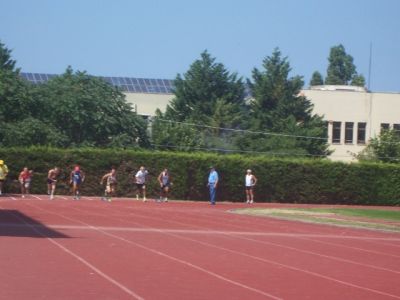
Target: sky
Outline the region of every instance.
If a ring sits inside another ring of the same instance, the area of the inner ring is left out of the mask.
[[[342,43],[348,54],[352,55],[358,72],[364,75],[368,82],[370,54],[370,45],[372,45],[370,87],[371,91],[400,92],[400,0],[245,0],[139,0],[0,0],[0,41],[12,50],[12,55],[23,72],[60,74],[70,65],[75,70],[86,71],[91,75],[174,79],[178,73],[184,74],[205,49],[231,72],[235,72],[244,78],[250,78],[254,67],[262,69],[262,62],[277,46],[284,56],[288,57],[292,69],[290,76],[302,75],[307,88],[312,72],[319,71],[325,78],[330,48]]]

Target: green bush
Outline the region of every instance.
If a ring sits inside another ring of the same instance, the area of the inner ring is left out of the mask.
[[[47,171],[57,165],[62,171],[57,191],[61,194],[70,194],[69,173],[75,164],[79,164],[86,174],[86,180],[82,187],[82,194],[87,195],[102,195],[104,188],[99,183],[102,176],[114,165],[117,169],[118,185],[117,196],[134,197],[136,193],[132,177],[142,164],[149,170],[148,187],[149,196],[158,197],[159,188],[156,178],[163,168],[167,167],[170,171],[173,179],[172,198],[192,200],[208,200],[208,191],[206,185],[209,165],[215,165],[220,176],[220,185],[218,189],[217,199],[228,201],[243,201],[245,197],[244,192],[244,177],[246,169],[251,168],[259,180],[255,189],[256,201],[263,202],[315,203],[336,204],[400,205],[400,165],[373,163],[356,163],[350,164],[320,160],[292,159],[281,159],[258,156],[226,155],[199,153],[182,153],[132,150],[100,149],[58,149],[38,147],[26,148],[0,148],[0,159],[4,160],[10,170],[6,186],[9,192],[19,192],[17,176],[25,165],[34,170],[32,193],[46,193]]]

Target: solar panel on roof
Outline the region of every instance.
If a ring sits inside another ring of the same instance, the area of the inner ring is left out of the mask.
[[[26,80],[29,80],[27,74],[25,73],[20,73],[21,77]]]
[[[109,77],[100,76],[97,77],[112,85],[120,87],[124,91],[128,92],[145,93],[171,93],[173,86],[173,81],[164,79],[149,79],[139,78],[117,77]],[[29,73],[23,72],[19,74],[22,78],[34,84],[44,83],[53,78],[60,76],[55,74]]]

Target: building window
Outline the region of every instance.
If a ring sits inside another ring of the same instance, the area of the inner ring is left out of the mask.
[[[357,139],[357,143],[360,144],[365,144],[366,140],[366,123],[363,122],[361,123],[362,122],[358,123]]]
[[[386,131],[390,129],[390,124],[388,123],[381,123],[381,133],[384,131]]]
[[[335,144],[339,144],[341,139],[341,122],[333,122],[332,133],[332,143]]]
[[[345,143],[348,144],[352,144],[353,142],[353,134],[354,122],[346,122],[345,125]]]
[[[395,133],[399,136],[400,136],[400,124],[393,124],[393,129]]]

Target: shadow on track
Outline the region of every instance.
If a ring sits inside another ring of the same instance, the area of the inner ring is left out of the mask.
[[[50,228],[36,220],[16,210],[10,210],[2,209],[0,212],[0,236],[19,237],[46,238],[69,238],[69,236],[63,234]]]

